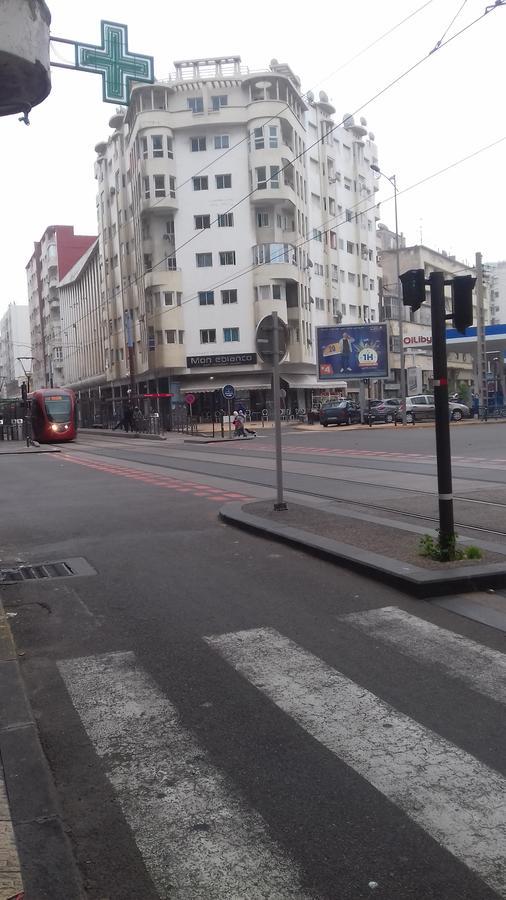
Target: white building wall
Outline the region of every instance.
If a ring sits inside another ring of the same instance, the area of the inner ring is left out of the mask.
[[[506,260],[492,263],[487,263],[485,267],[488,275],[489,292],[491,312],[491,324],[502,324],[506,322]]]
[[[378,320],[375,181],[369,165],[377,162],[377,148],[364,120],[335,128],[335,111],[322,92],[318,101],[303,99],[299,82],[288,67],[274,62],[263,72],[250,74],[236,61],[219,59],[176,64],[176,75],[168,83],[134,87],[127,115],[119,111],[111,120],[112,136],[96,146],[97,205],[102,269],[101,324],[107,382],[126,384],[130,378],[125,326],[131,315],[136,380],[146,380],[168,374],[185,388],[208,378],[266,383],[270,379],[261,361],[247,365],[186,367],[189,356],[249,355],[255,351],[255,331],[258,321],[275,307],[290,330],[290,352],[282,367],[283,378],[310,376],[317,382],[315,326]],[[210,216],[211,227],[197,234],[195,216]],[[216,217],[231,211],[234,227],[217,227]],[[212,267],[198,267],[196,254],[212,253]],[[221,290],[237,290],[237,303],[222,303]],[[222,250],[235,252],[234,265],[219,265]],[[201,305],[198,292],[214,290],[214,304]],[[215,180],[218,175],[231,175],[231,186],[219,189]],[[208,178],[206,190],[194,190],[193,176]],[[225,341],[224,329],[238,329],[237,340]],[[192,151],[192,140],[205,139],[205,149]],[[226,136],[229,147],[215,147],[215,137]],[[213,343],[204,343],[203,331],[216,331]],[[226,105],[215,108],[215,96],[227,96]],[[157,197],[158,176],[166,179]]]

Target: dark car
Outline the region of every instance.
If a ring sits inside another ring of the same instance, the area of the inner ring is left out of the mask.
[[[361,421],[360,409],[358,405],[347,400],[341,401],[329,401],[322,404],[319,415],[320,422],[325,428],[330,424],[343,424],[348,425]]]
[[[376,421],[380,421],[388,423],[394,422],[396,414],[399,412],[400,401],[394,398],[387,399],[370,401],[369,408],[369,415]]]

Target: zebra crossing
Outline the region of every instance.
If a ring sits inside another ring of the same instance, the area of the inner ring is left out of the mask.
[[[299,863],[271,836],[269,825],[241,794],[229,773],[222,772],[190,729],[186,728],[177,708],[145,670],[133,652],[123,651],[57,662],[65,686],[114,792],[160,898],[226,900],[316,900],[315,893],[308,893]],[[506,777],[474,756],[398,709],[270,626],[251,629],[207,635],[202,639],[208,648],[283,715],[287,716],[341,764],[345,765],[501,897],[506,899]],[[500,704],[505,700],[506,656],[393,606],[341,615],[337,621],[425,666],[437,666],[443,678],[453,679]]]

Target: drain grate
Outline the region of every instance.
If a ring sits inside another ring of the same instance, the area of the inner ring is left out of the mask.
[[[53,562],[38,563],[30,565],[24,564],[14,567],[0,569],[0,585],[28,582],[44,579],[51,579],[96,574],[96,572],[84,558],[74,558],[66,560]]]

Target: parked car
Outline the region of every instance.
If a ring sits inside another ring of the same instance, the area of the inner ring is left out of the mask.
[[[360,407],[351,401],[347,400],[341,401],[329,401],[322,404],[319,415],[320,422],[325,428],[330,424],[343,424],[348,425],[361,421]]]
[[[419,395],[406,398],[406,420],[408,424],[418,421],[422,421],[435,418],[435,404],[433,395]],[[470,417],[471,413],[470,409],[465,404],[449,401],[450,416],[453,421],[458,421],[464,418]],[[402,421],[402,411],[400,408],[397,417],[397,421]]]
[[[398,399],[392,398],[380,400],[373,400],[369,402],[369,415],[376,421],[382,421],[388,423],[394,422],[395,417],[399,410],[400,402]]]

